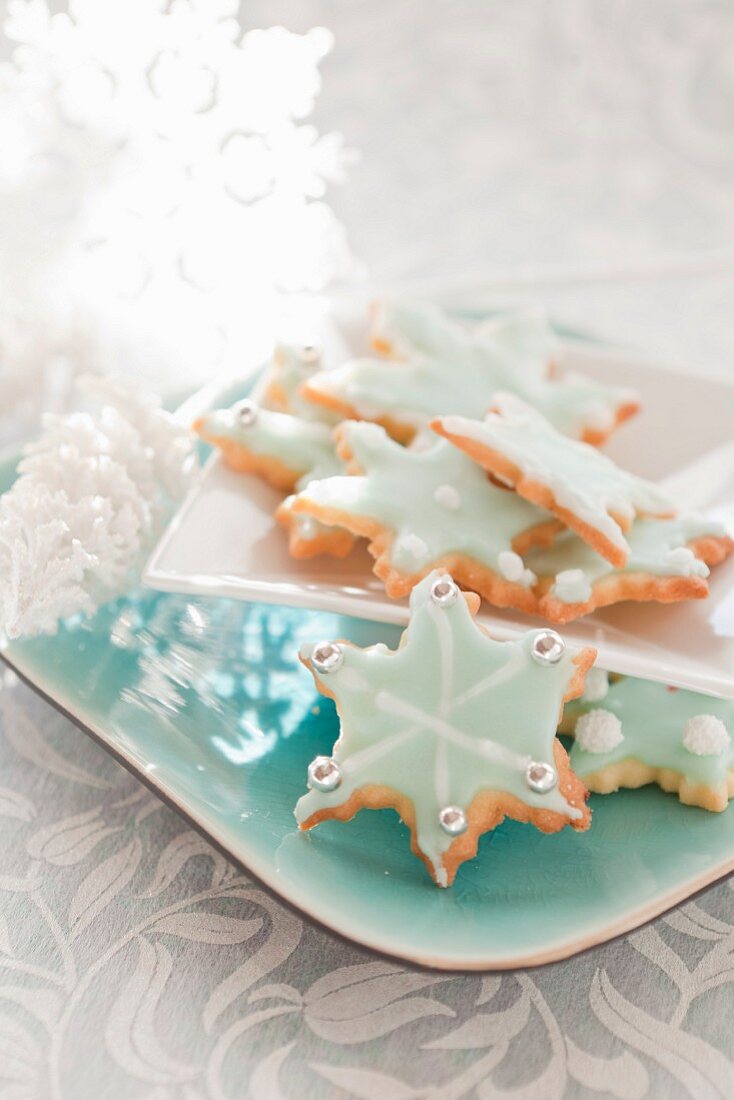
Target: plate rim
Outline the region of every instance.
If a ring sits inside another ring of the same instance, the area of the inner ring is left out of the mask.
[[[734,850],[729,858],[713,866],[710,870],[646,903],[608,924],[602,924],[582,935],[557,941],[547,950],[499,958],[473,956],[459,961],[393,949],[356,930],[348,931],[282,890],[282,881],[276,874],[270,875],[268,867],[255,867],[234,850],[232,845],[198,813],[189,807],[163,783],[136,765],[131,755],[112,743],[100,725],[63,701],[62,694],[43,686],[15,655],[10,643],[0,650],[0,659],[26,685],[105,751],[190,826],[280,903],[340,939],[358,945],[402,964],[416,965],[447,973],[468,973],[535,968],[574,957],[641,927],[734,873]]]

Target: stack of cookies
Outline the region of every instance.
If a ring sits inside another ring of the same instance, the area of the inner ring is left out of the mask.
[[[300,654],[321,692],[336,702],[341,732],[330,756],[317,756],[308,769],[308,792],[297,802],[296,817],[303,830],[331,818],[346,821],[363,808],[394,808],[411,831],[411,845],[439,886],[450,886],[461,863],[475,856],[480,836],[509,816],[546,832],[589,829],[588,794],[655,783],[687,803],[721,811],[734,791],[734,704],[631,679],[613,681],[594,666],[593,648],[570,649],[553,628],[531,629],[517,642],[497,642],[474,619],[481,597],[497,607],[512,607],[559,624],[621,600],[670,602],[708,596],[708,571],[734,550],[734,542],[718,522],[679,510],[656,486],[618,467],[597,448],[639,407],[635,394],[558,370],[556,342],[538,314],[509,315],[469,328],[430,306],[386,305],[375,310],[372,343],[379,354],[324,371],[317,349],[279,347],[251,399],[201,417],[195,427],[233,469],[260,475],[284,494],[275,516],[285,529],[293,556],[348,555],[359,538],[367,538],[376,571],[391,598],[410,597],[410,623],[394,653],[381,644],[363,650],[342,641],[320,641]],[[570,757],[556,734],[575,734]]]
[[[708,596],[708,571],[734,549],[722,525],[698,515],[682,512],[653,485],[618,467],[597,448],[640,406],[635,393],[559,370],[557,342],[545,320],[535,312],[503,316],[470,328],[429,305],[383,305],[375,310],[372,341],[382,357],[357,359],[323,371],[317,349],[279,347],[253,397],[231,408],[208,413],[195,425],[203,438],[219,447],[230,467],[262,476],[285,494],[276,516],[287,532],[293,556],[348,555],[358,538],[365,538],[389,597],[401,598],[434,569],[448,570],[460,585],[498,607],[511,607],[562,624],[600,607],[626,600],[669,602]]]

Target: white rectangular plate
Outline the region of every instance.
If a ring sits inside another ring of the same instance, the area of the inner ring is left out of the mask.
[[[371,571],[371,559],[362,545],[345,561],[324,556],[303,562],[290,558],[284,534],[271,518],[280,496],[257,479],[230,472],[216,456],[211,459],[150,560],[144,575],[145,584],[166,591],[227,597],[329,611],[368,620],[400,624],[407,622],[407,602],[390,600]],[[675,480],[681,504],[700,509],[721,509],[734,503],[734,450],[731,446],[734,417],[734,386],[726,380],[678,374],[627,354],[580,342],[565,344],[562,365],[640,390],[644,410],[616,434],[607,449],[617,462],[655,481],[688,469]],[[568,642],[594,645],[599,650],[598,665],[612,671],[661,681],[715,695],[734,697],[734,559],[713,571],[710,599],[672,605],[624,604],[596,613],[562,628]],[[513,638],[539,621],[517,612],[498,610],[483,604],[481,619],[498,639]],[[344,347],[356,338],[348,333]]]

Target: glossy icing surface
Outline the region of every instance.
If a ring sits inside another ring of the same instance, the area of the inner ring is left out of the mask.
[[[322,368],[319,350],[314,347],[300,347],[280,342],[276,347],[272,359],[261,376],[253,396],[263,407],[290,414],[305,420],[310,420],[335,425],[340,418],[322,406],[306,400],[301,393],[302,385]]]
[[[514,313],[485,322],[472,330],[451,319],[436,307],[418,304],[409,305],[393,304],[382,307],[377,316],[376,339],[390,345],[402,361],[384,361],[362,357],[311,378],[309,387],[354,409],[361,418],[378,419],[386,415],[417,430],[433,417],[451,413],[480,417],[490,405],[495,391],[506,390],[519,394],[544,412],[563,433],[579,437],[587,427],[607,431],[615,424],[616,410],[634,399],[629,391],[616,389],[578,375],[550,379],[549,370],[558,344],[545,319],[536,312]]]
[[[391,562],[399,572],[411,574],[450,553],[460,553],[503,575],[501,556],[510,550],[513,537],[552,517],[514,494],[495,487],[477,465],[445,441],[437,439],[428,450],[405,448],[394,442],[380,426],[366,422],[348,422],[340,430],[362,474],[313,480],[298,496],[305,506],[334,509],[351,515],[371,518],[394,533],[389,552]],[[517,580],[523,584],[522,569]]]
[[[599,533],[624,555],[629,554],[629,546],[615,517],[619,517],[628,525],[639,515],[661,516],[674,514],[676,508],[655,486],[619,467],[607,456],[595,448],[559,433],[543,415],[513,394],[503,393],[495,395],[493,409],[481,420],[452,415],[440,418],[444,428],[450,435],[469,439],[495,452],[517,467],[524,479],[548,487],[561,508],[578,517],[582,524]]]
[[[342,468],[335,453],[331,427],[323,423],[306,421],[294,416],[259,407],[252,423],[242,423],[238,417],[236,405],[228,409],[222,409],[205,413],[201,419],[204,433],[215,438],[223,438],[241,446],[250,453],[276,459],[301,477],[309,479],[329,476]]]
[[[630,550],[626,565],[620,569],[615,568],[572,532],[562,533],[551,548],[533,548],[526,556],[526,564],[540,577],[556,577],[550,592],[563,602],[576,603],[575,597],[585,594],[584,582],[577,578],[577,584],[570,585],[559,582],[558,578],[565,572],[579,571],[591,585],[605,578],[626,573],[646,573],[661,577],[708,577],[709,568],[687,549],[687,543],[705,535],[723,536],[726,530],[721,523],[695,514],[687,514],[668,520],[636,519],[626,537]]]
[[[598,704],[599,708],[616,716],[620,723],[623,739],[608,752],[589,752],[576,742],[572,748],[571,759],[573,770],[582,778],[624,760],[635,759],[650,767],[670,769],[686,777],[688,781],[715,788],[726,782],[729,771],[734,765],[734,751],[731,740],[721,752],[700,755],[685,746],[686,723],[700,716],[709,715],[721,720],[730,736],[734,735],[734,702],[710,697],[687,691],[670,689],[664,685],[629,677],[612,684],[605,698]],[[573,709],[582,704],[572,704]]]
[[[431,862],[440,885],[446,883],[441,858],[453,840],[439,825],[439,810],[452,804],[467,809],[475,795],[484,790],[507,792],[531,806],[551,810],[576,820],[582,811],[568,803],[557,787],[541,795],[529,789],[524,772],[531,760],[552,764],[557,717],[574,672],[574,651],[567,650],[555,665],[539,665],[530,654],[536,630],[529,631],[519,642],[496,642],[479,629],[461,595],[451,606],[440,607],[431,599],[431,587],[443,574],[435,572],[424,579],[411,593],[411,619],[400,648],[393,653],[381,646],[362,649],[345,646],[343,663],[334,671],[314,674],[335,698],[342,729],[332,754],[342,772],[342,784],[332,792],[311,790],[297,802],[296,817],[302,823],[318,810],[343,804],[358,789],[368,784],[384,785],[409,797],[414,806],[418,845]],[[302,652],[306,659],[311,652],[310,646]]]

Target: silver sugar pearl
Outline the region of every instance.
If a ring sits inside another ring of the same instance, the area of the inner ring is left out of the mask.
[[[468,821],[464,810],[458,806],[446,806],[439,813],[439,823],[444,832],[451,836],[458,836],[464,833],[468,827]]]
[[[342,781],[341,773],[338,765],[331,757],[323,756],[317,756],[308,766],[308,787],[326,794],[338,788]]]
[[[311,654],[311,663],[318,673],[326,674],[338,670],[342,665],[344,658],[343,650],[338,644],[330,641],[324,641],[316,644],[313,648]]]
[[[236,407],[235,413],[238,425],[242,427],[248,427],[254,424],[258,415],[258,406],[252,399],[243,399]]]
[[[459,596],[459,589],[450,576],[446,575],[436,580],[431,587],[431,597],[434,603],[441,607],[446,608],[455,604]]]
[[[558,777],[554,767],[544,762],[532,761],[527,765],[525,776],[527,784],[532,791],[539,794],[544,794],[549,792],[557,785]]]
[[[312,366],[318,364],[321,359],[321,353],[319,347],[312,345],[305,345],[298,351],[298,358],[302,364]]]
[[[548,629],[540,631],[536,634],[533,640],[531,653],[534,660],[541,665],[554,665],[561,660],[565,652],[565,643],[563,639],[556,631]]]

